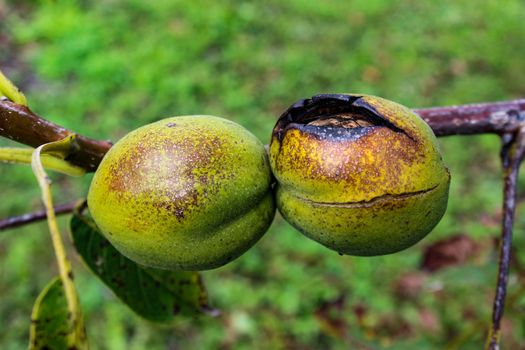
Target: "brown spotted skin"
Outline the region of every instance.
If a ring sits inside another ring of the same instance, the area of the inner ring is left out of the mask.
[[[221,266],[239,256],[257,242],[272,222],[275,211],[274,199],[271,193],[271,174],[264,147],[258,139],[239,125],[225,119],[211,116],[183,116],[165,119],[142,127],[130,133],[112,147],[103,160],[94,176],[88,196],[88,204],[93,218],[104,234],[120,252],[140,264],[166,269],[203,270]]]
[[[442,217],[446,209],[450,176],[442,161],[436,139],[428,125],[416,115],[401,105],[377,97],[347,94],[339,95],[320,95],[308,100],[299,101],[281,116],[274,130],[270,146],[270,163],[277,181],[277,205],[281,213],[290,223],[307,236],[340,253],[352,255],[379,255],[391,253],[404,249],[416,243],[432,230]],[[350,122],[343,116],[351,116]],[[344,129],[343,124],[352,126]],[[333,115],[338,120],[332,121]]]

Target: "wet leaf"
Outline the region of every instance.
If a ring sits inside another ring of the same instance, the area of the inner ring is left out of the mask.
[[[158,322],[171,322],[177,314],[193,314],[204,313],[215,315],[219,311],[209,308],[207,294],[199,272],[161,270],[142,266],[135,263],[118,252],[102,235],[93,220],[86,215],[74,214],[71,220],[70,225],[75,247],[89,268],[126,304],[137,314],[151,321]]]
[[[82,318],[76,320],[70,316],[64,291],[62,282],[58,276],[50,282],[41,293],[37,299],[33,308],[31,319],[29,349],[88,349],[84,323]]]

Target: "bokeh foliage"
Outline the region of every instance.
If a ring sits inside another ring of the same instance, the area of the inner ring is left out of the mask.
[[[44,117],[91,137],[115,140],[136,127],[171,115],[214,114],[239,122],[267,143],[277,115],[296,100],[322,92],[358,92],[374,94],[414,107],[488,101],[525,96],[525,30],[522,23],[525,4],[519,0],[495,1],[383,1],[379,0],[285,1],[141,1],[137,0],[79,1],[0,1],[0,66],[26,93],[33,109]],[[447,216],[426,240],[399,254],[375,258],[342,257],[301,236],[279,217],[262,241],[234,263],[204,274],[212,303],[224,311],[220,318],[179,319],[172,327],[158,327],[140,319],[127,309],[75,258],[76,277],[90,341],[94,349],[162,349],[166,348],[241,349],[344,349],[362,344],[369,348],[422,349],[480,349],[490,316],[497,261],[493,239],[499,235],[501,188],[498,154],[499,140],[494,136],[440,138],[445,160],[452,173],[451,194]],[[4,349],[26,348],[31,305],[39,292],[56,271],[45,223],[0,233],[0,346]],[[505,311],[504,348],[518,348],[525,344],[524,275],[519,263],[524,264],[525,220],[518,214],[514,246],[517,253],[509,287],[512,298]],[[28,167],[0,165],[0,218],[41,207],[37,185]],[[429,274],[420,270],[423,249],[436,240],[463,233],[473,238],[479,253],[465,264]],[[80,180],[54,175],[56,203],[85,196],[90,177]],[[66,219],[60,220],[65,231]]]

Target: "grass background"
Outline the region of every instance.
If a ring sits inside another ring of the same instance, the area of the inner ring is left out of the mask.
[[[53,121],[90,137],[116,140],[136,127],[171,115],[208,114],[226,117],[246,127],[266,143],[278,114],[297,99],[323,92],[356,92],[379,95],[414,108],[525,97],[525,30],[523,26],[524,3],[518,0],[452,1],[428,2],[409,0],[395,2],[375,0],[285,1],[120,1],[30,1],[0,0],[0,67],[27,93],[32,110]],[[82,266],[72,251],[82,305],[85,311],[89,339],[93,349],[420,349],[480,349],[484,341],[495,283],[497,256],[494,240],[499,234],[501,187],[497,136],[446,137],[439,140],[453,178],[448,212],[438,227],[422,242],[399,254],[374,258],[342,257],[301,236],[279,217],[262,240],[244,256],[229,265],[203,274],[213,303],[224,311],[219,318],[180,319],[171,327],[159,327],[136,317]],[[42,223],[0,233],[0,348],[5,349],[26,349],[31,305],[44,285],[57,273],[46,225]],[[504,323],[503,348],[516,349],[525,348],[525,276],[521,267],[525,260],[525,220],[518,212],[514,243],[515,256]],[[1,165],[0,170],[0,218],[41,208],[37,185],[28,166]],[[461,234],[467,235],[476,252],[465,263],[430,273],[421,270],[422,253],[431,243]],[[76,179],[54,175],[57,203],[85,196],[91,178]],[[61,218],[61,224],[65,232],[68,218]],[[0,145],[13,145],[4,139]]]

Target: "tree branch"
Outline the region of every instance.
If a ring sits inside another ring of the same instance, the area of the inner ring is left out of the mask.
[[[421,116],[431,127],[437,136],[462,135],[467,135],[489,133],[501,134],[514,132],[521,127],[520,123],[525,119],[525,99],[519,99],[515,100],[489,103],[483,103],[444,107],[438,107],[419,109],[414,109],[414,112]]]
[[[487,133],[493,133],[500,134],[513,132],[517,130],[521,121],[525,119],[525,99],[519,99],[510,101],[474,104],[446,107],[439,107],[420,109],[414,109],[431,127],[437,136],[460,135],[465,135]],[[0,135],[33,147],[62,139],[73,132],[40,117],[26,107],[14,103],[7,100],[0,100]],[[73,164],[83,167],[88,171],[95,171],[104,155],[112,146],[111,142],[92,139],[79,135],[77,141],[79,149],[66,159]]]
[[[7,100],[0,100],[0,135],[29,146],[36,147],[46,143],[60,140],[74,132],[46,120],[33,113],[29,108],[14,103]],[[78,149],[65,159],[73,164],[83,167],[88,171],[95,171],[102,158],[112,145],[110,142],[94,140],[80,135],[78,135],[77,140]]]

